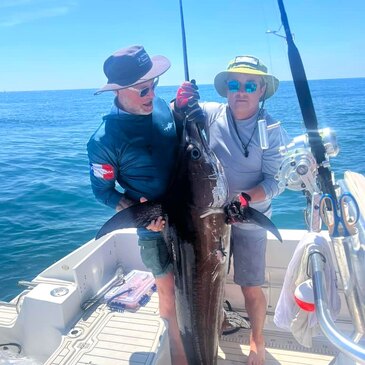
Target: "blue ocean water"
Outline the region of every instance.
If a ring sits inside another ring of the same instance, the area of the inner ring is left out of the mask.
[[[21,290],[17,285],[18,280],[30,280],[41,271],[62,257],[92,238],[100,226],[114,213],[111,209],[98,203],[92,194],[89,182],[89,171],[86,147],[88,139],[101,122],[101,117],[109,111],[113,97],[111,93],[97,96],[93,95],[94,90],[66,90],[60,91],[8,92],[0,93],[0,270],[0,300],[9,300]],[[310,80],[310,87],[320,126],[334,128],[341,151],[331,162],[332,169],[340,179],[346,169],[365,173],[363,133],[365,118],[365,79]],[[272,115],[281,121],[291,137],[302,134],[304,129],[298,104],[292,82],[282,82],[276,95],[267,102],[266,106]],[[273,220],[279,228],[305,228],[302,211],[305,207],[305,199],[300,192],[286,191],[274,200]],[[225,101],[216,94],[212,85],[200,85],[201,100]],[[178,86],[168,87],[158,86],[157,94],[169,101],[174,97]]]

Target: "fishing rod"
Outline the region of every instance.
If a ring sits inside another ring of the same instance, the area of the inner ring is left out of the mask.
[[[308,136],[308,141],[317,164],[318,178],[318,184],[321,191],[323,193],[331,194],[336,199],[336,194],[331,172],[328,166],[326,155],[326,150],[322,139],[318,130],[318,123],[305,71],[301,57],[297,48],[294,43],[291,31],[289,26],[288,19],[283,2],[283,0],[278,0],[278,4],[280,11],[282,23],[285,31],[288,48],[288,55],[292,76],[304,123]]]
[[[335,189],[326,158],[326,153],[323,141],[318,131],[318,124],[302,61],[298,50],[294,44],[284,6],[282,0],[278,0],[279,7],[287,41],[289,61],[297,95],[300,105],[312,153],[316,161],[318,174],[317,181],[320,189],[323,194],[318,207],[320,217],[327,225],[330,237],[334,246],[334,252],[338,265],[341,279],[344,287],[348,286],[345,295],[347,304],[354,326],[354,336],[350,339],[337,330],[330,315],[323,295],[325,291],[323,283],[324,266],[318,266],[318,262],[323,264],[323,258],[314,259],[315,255],[307,261],[311,263],[314,294],[318,321],[323,332],[332,344],[340,350],[345,359],[353,360],[357,363],[364,363],[365,355],[365,349],[358,344],[364,334],[365,322],[365,315],[363,295],[364,261],[363,252],[360,248],[359,232],[355,226],[359,217],[359,209],[356,201],[350,193],[344,193],[337,199]],[[346,196],[354,211],[354,216],[350,218],[348,208],[344,213]],[[339,208],[342,228],[341,232],[332,229],[338,227],[337,208]],[[351,221],[350,232],[346,229]]]
[[[188,62],[187,55],[186,38],[185,31],[184,18],[183,13],[182,0],[179,0],[180,10],[181,29],[182,35],[183,55],[184,63],[184,67],[185,81],[189,81],[189,77]]]

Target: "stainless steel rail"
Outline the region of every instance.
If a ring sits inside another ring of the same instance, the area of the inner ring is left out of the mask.
[[[309,256],[309,260],[311,267],[316,313],[319,324],[324,334],[332,344],[348,357],[365,365],[365,349],[343,334],[337,329],[328,308],[328,301],[326,289],[326,284],[324,274],[324,267],[325,263],[323,259],[323,255],[318,250],[314,249]],[[359,340],[360,336],[356,339]]]

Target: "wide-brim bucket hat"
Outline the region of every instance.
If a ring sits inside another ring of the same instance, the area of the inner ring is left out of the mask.
[[[129,47],[121,49],[112,54],[104,63],[103,70],[108,80],[106,85],[105,85],[94,93],[97,94],[108,91],[114,91],[130,87],[158,77],[167,71],[170,67],[170,62],[166,57],[158,55],[150,57],[142,46],[134,45]]]
[[[232,78],[233,74],[241,74],[258,75],[263,77],[265,81],[266,85],[266,90],[265,94],[261,97],[260,101],[270,98],[277,91],[279,84],[279,80],[274,76],[269,74],[267,68],[258,58],[251,56],[238,56],[229,63],[226,71],[221,72],[217,74],[214,80],[214,85],[219,95],[223,97],[227,97],[228,86],[227,85],[227,81]]]

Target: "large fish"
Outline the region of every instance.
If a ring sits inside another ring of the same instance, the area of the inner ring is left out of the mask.
[[[178,322],[186,353],[190,365],[213,365],[217,363],[218,344],[223,314],[224,287],[228,266],[230,247],[230,225],[226,223],[228,218],[257,224],[271,231],[281,240],[280,234],[271,221],[261,213],[250,207],[241,207],[239,202],[228,202],[228,191],[226,179],[222,168],[216,157],[209,147],[203,131],[196,122],[186,122],[174,179],[165,199],[159,203],[153,202],[139,203],[114,215],[98,232],[97,238],[117,229],[132,227],[143,227],[159,216],[166,216],[166,224],[164,235],[167,243],[173,246],[176,299]]]

